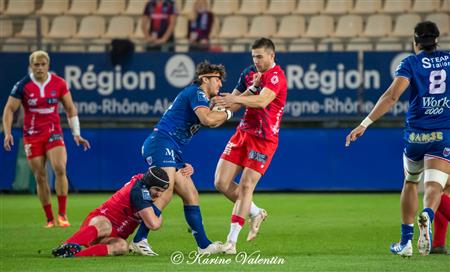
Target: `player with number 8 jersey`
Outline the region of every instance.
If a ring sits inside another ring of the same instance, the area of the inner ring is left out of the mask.
[[[418,184],[423,178],[425,190],[423,201],[423,209],[416,220],[420,231],[417,244],[419,253],[427,256],[430,252],[432,242],[431,226],[441,198],[442,191],[447,185],[450,172],[450,95],[448,91],[450,84],[450,54],[436,49],[439,35],[439,30],[434,22],[426,21],[417,24],[414,30],[414,41],[413,46],[416,54],[408,57],[401,61],[395,73],[395,78],[391,85],[380,98],[372,111],[347,137],[346,146],[362,135],[371,123],[381,117],[397,102],[399,98],[409,87],[410,91],[410,104],[406,119],[403,141],[404,145],[403,159],[405,178],[401,196],[401,209],[402,213],[401,238],[398,243],[393,243],[390,248],[390,252],[407,258],[413,254],[412,243],[414,228],[414,220],[418,207]]]

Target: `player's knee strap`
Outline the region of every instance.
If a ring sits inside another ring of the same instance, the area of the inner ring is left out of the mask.
[[[409,159],[404,155],[403,156],[403,162],[405,174],[405,179],[408,181],[418,183],[421,179],[423,175],[423,160],[421,161],[413,161]]]
[[[437,182],[444,188],[447,182],[448,176],[448,174],[442,171],[435,169],[427,169],[423,172],[425,173],[424,179],[424,183],[429,182]]]

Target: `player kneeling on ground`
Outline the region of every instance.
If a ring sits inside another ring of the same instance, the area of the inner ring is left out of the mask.
[[[158,167],[150,167],[146,173],[136,175],[111,197],[99,207],[89,213],[78,231],[58,247],[52,250],[52,254],[56,257],[68,257],[122,255],[128,253],[128,245],[126,239],[132,234],[142,220],[148,228],[152,230],[158,230],[162,223],[161,210],[152,203],[157,198],[169,187],[169,179],[167,173],[162,169]],[[82,251],[82,246],[85,247]]]

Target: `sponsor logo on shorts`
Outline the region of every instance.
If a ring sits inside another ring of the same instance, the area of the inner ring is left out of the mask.
[[[60,134],[52,134],[49,139],[48,142],[50,143],[54,141],[63,139],[63,136]]]
[[[439,131],[435,131],[437,132],[425,133],[413,133],[415,132],[410,133],[408,138],[408,142],[413,143],[426,143],[438,141],[442,141],[443,139],[443,132]]]
[[[174,150],[167,148],[165,148],[165,156],[170,156],[172,159],[172,161],[175,161],[175,157]]]
[[[28,157],[32,155],[31,148],[31,144],[25,144],[24,147],[27,158]]]
[[[232,148],[233,148],[237,145],[233,143],[230,141],[229,141],[226,146],[223,152],[223,154],[228,155],[230,155]]]
[[[263,164],[265,164],[267,160],[268,156],[266,155],[253,150],[252,149],[249,153],[248,158],[254,160],[255,160]]]
[[[445,147],[443,151],[443,155],[446,157],[448,157],[450,154],[450,148],[446,147]]]

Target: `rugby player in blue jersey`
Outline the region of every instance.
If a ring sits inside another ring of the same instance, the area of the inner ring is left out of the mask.
[[[443,189],[446,185],[450,170],[450,92],[446,92],[450,89],[450,54],[436,49],[440,32],[435,23],[427,21],[418,23],[414,30],[414,49],[416,54],[403,59],[395,73],[395,77],[391,85],[380,98],[374,108],[358,127],[351,131],[346,140],[346,146],[359,137],[363,135],[368,126],[381,117],[396,103],[403,92],[410,87],[409,109],[406,118],[404,134],[404,152],[403,156],[405,179],[401,195],[401,207],[402,221],[400,242],[392,244],[389,250],[393,253],[407,258],[413,254],[412,243],[414,228],[414,220],[418,207],[417,185],[423,176],[425,190],[423,201],[423,208],[417,219],[420,232],[418,240],[418,251],[423,255],[429,255],[432,243],[431,228],[435,213],[438,207]]]
[[[142,146],[142,155],[150,166],[160,167],[166,171],[169,177],[170,183],[169,187],[154,204],[160,211],[170,202],[174,191],[183,199],[185,218],[197,243],[199,253],[221,253],[221,242],[212,243],[207,237],[203,226],[199,203],[198,193],[190,176],[193,171],[192,166],[185,163],[182,157],[182,148],[189,143],[194,134],[203,126],[210,127],[215,127],[219,126],[232,117],[232,113],[228,110],[210,110],[210,100],[218,94],[226,73],[224,66],[211,64],[205,61],[199,64],[196,69],[196,78],[193,83],[185,88],[178,94],[173,103],[164,114]],[[147,241],[148,228],[142,223],[130,245],[130,250],[138,254],[150,256],[157,255],[151,248]]]

